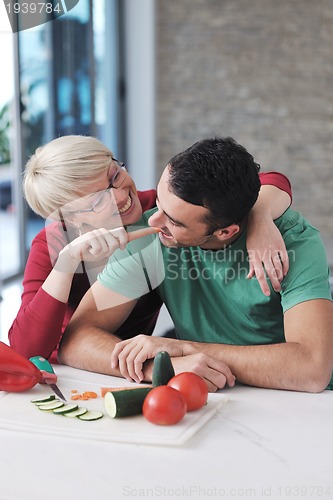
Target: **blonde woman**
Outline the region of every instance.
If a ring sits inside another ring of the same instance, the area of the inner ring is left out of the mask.
[[[115,159],[111,151],[96,138],[81,136],[63,136],[37,149],[26,165],[23,184],[25,197],[31,209],[44,218],[54,220],[38,233],[32,243],[24,274],[22,300],[18,313],[9,331],[9,340],[12,347],[28,358],[40,354],[56,364],[58,347],[63,332],[80,301],[92,283],[89,269],[100,269],[116,248],[124,248],[128,240],[127,226],[138,221],[143,212],[155,206],[156,190],[138,192],[133,180],[122,163]],[[258,200],[252,212],[247,245],[252,258],[250,276],[256,274],[265,294],[268,288],[263,272],[263,264],[274,287],[278,290],[280,281],[289,268],[283,241],[272,220],[280,215],[288,208],[291,198],[291,188],[288,179],[278,172],[260,173],[262,187]],[[161,304],[160,300],[154,291],[141,298],[126,322],[117,332],[118,338],[125,339],[141,333],[152,334]],[[281,254],[281,262],[273,262],[265,250],[269,244]]]

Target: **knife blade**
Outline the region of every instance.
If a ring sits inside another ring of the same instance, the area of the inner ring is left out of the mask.
[[[41,383],[46,383],[53,391],[57,396],[65,402],[67,401],[63,394],[60,390],[56,384],[57,380],[57,376],[54,371],[50,363],[46,359],[41,356],[36,356],[29,359],[41,372],[43,376],[43,382]]]

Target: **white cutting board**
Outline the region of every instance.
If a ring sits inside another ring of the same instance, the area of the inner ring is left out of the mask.
[[[66,437],[83,439],[130,443],[137,443],[155,445],[182,445],[204,425],[209,425],[209,421],[219,408],[227,401],[228,397],[222,394],[210,394],[206,405],[199,410],[187,413],[179,423],[169,426],[162,426],[151,424],[141,415],[117,419],[111,419],[105,412],[103,399],[100,395],[100,388],[104,386],[109,387],[128,385],[116,378],[112,377],[112,382],[105,383],[105,376],[101,378],[102,382],[96,382],[96,374],[94,374],[94,382],[83,381],[79,379],[59,376],[58,385],[70,403],[71,390],[74,389],[81,393],[85,391],[95,391],[99,398],[86,401],[76,401],[79,405],[89,409],[102,411],[105,415],[102,419],[94,421],[82,421],[77,418],[74,419],[40,410],[35,404],[31,403],[32,399],[53,393],[47,386],[39,385],[26,392],[20,393],[0,393],[5,395],[0,398],[0,429],[6,429],[15,431]],[[83,373],[78,370],[74,370],[74,373]]]

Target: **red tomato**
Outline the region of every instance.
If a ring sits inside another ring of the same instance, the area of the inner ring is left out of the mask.
[[[208,397],[208,388],[203,378],[194,373],[190,372],[183,372],[171,378],[168,383],[167,386],[171,387],[179,391],[184,397],[187,404],[187,411],[192,411],[200,408],[206,404]]]
[[[143,414],[146,419],[152,423],[160,425],[172,425],[180,421],[186,413],[187,408],[185,400],[181,393],[171,387],[164,385],[153,388],[150,392],[149,392],[144,401],[143,406]]]

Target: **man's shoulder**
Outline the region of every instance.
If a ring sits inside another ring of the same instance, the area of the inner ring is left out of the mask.
[[[279,229],[282,234],[288,233],[295,234],[305,232],[303,231],[308,230],[314,233],[319,234],[319,232],[317,228],[311,224],[311,222],[304,217],[301,213],[290,208],[288,208],[279,218],[274,221],[276,225]]]
[[[148,226],[148,220],[150,217],[152,215],[158,210],[157,207],[154,207],[144,212],[140,220],[145,221],[145,222]]]
[[[282,233],[287,250],[289,259],[289,270],[282,282],[281,302],[284,312],[298,303],[315,299],[331,299],[331,295],[329,285],[329,270],[325,248],[319,232],[313,225],[298,212],[290,209],[288,209],[276,222],[279,229]]]

